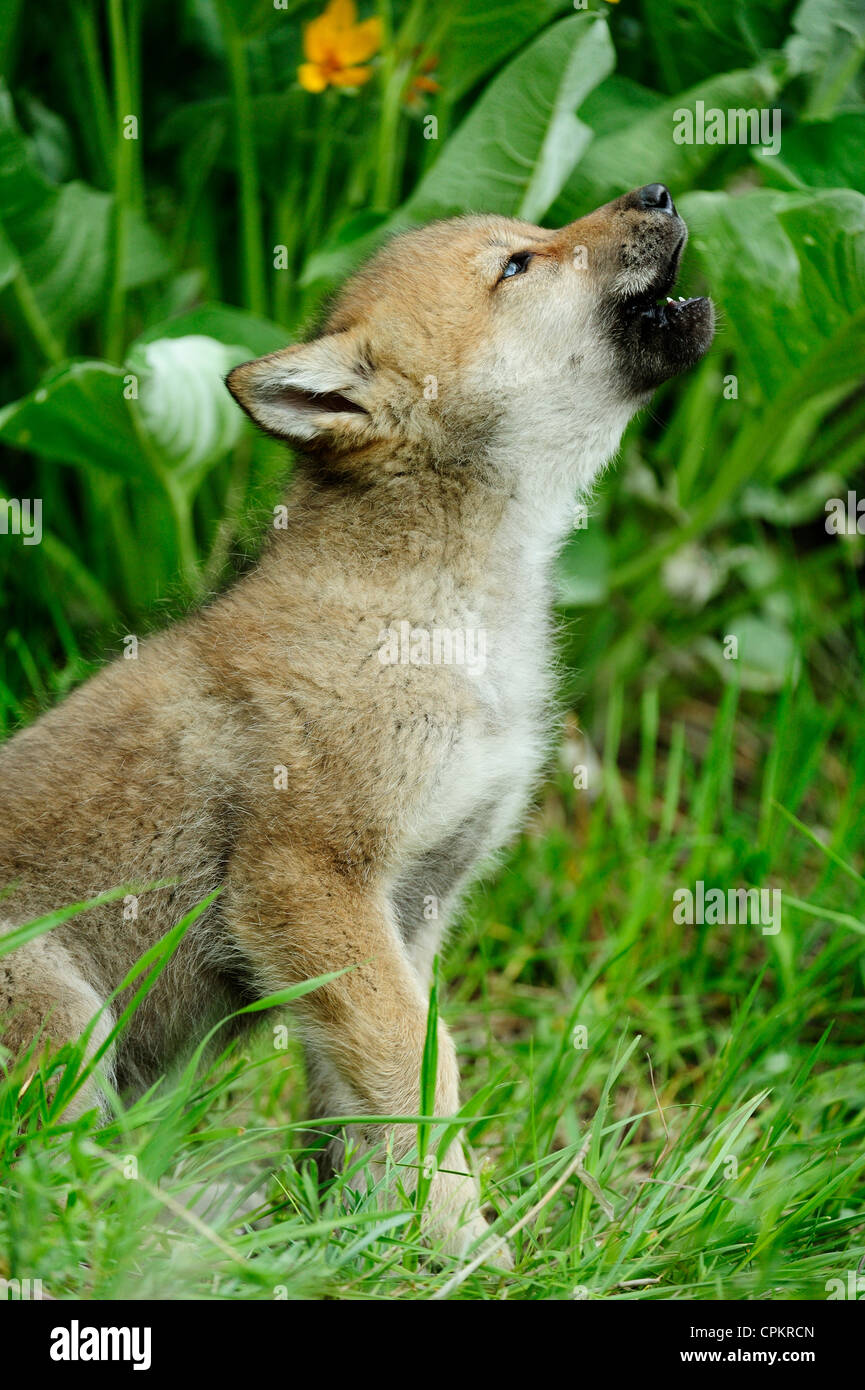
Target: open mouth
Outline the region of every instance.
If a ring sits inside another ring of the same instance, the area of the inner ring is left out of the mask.
[[[699,297],[685,298],[681,296],[674,298],[669,291],[674,290],[686,237],[682,236],[667,264],[648,288],[639,294],[627,298],[621,302],[621,308],[625,315],[647,321],[645,326],[662,328],[674,325],[681,314],[691,306],[704,304],[705,300]]]
[[[649,390],[694,364],[708,348],[714,332],[714,312],[711,300],[704,297],[674,298],[673,294],[686,237],[685,233],[679,238],[673,251],[648,287],[636,295],[616,299],[608,320],[610,334],[620,351],[623,374],[631,389],[638,393]]]
[[[686,307],[703,301],[696,298],[685,298],[681,296],[676,299],[668,296],[661,300],[651,302],[643,306],[636,306],[640,317],[647,319],[659,326],[663,326],[670,321]]]

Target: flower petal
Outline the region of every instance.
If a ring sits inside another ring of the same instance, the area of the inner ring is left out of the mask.
[[[373,56],[381,46],[382,35],[380,18],[374,17],[338,34],[335,40],[335,49],[343,66],[347,67],[364,62]]]
[[[326,75],[317,63],[304,63],[298,67],[298,79],[302,88],[309,92],[318,93],[324,90],[328,84]]]
[[[341,30],[349,28],[355,24],[357,17],[357,11],[355,0],[330,0],[323,14],[328,20],[332,28],[336,30]]]
[[[334,72],[330,79],[333,85],[339,87],[355,87],[365,84],[372,75],[372,69],[368,67],[350,67]]]
[[[314,63],[323,63],[334,50],[335,33],[326,11],[306,25],[303,35],[303,52],[307,60]]]

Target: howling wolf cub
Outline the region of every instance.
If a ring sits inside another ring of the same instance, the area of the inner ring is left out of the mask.
[[[319,1116],[417,1114],[431,965],[461,895],[480,865],[520,825],[549,744],[551,692],[551,564],[571,525],[575,502],[613,454],[629,419],[660,383],[698,361],[714,334],[711,301],[670,299],[687,233],[667,188],[651,183],[556,231],[492,215],[441,221],[392,240],[346,285],[319,337],[235,368],[227,387],[258,426],[288,442],[300,455],[284,513],[256,569],[193,617],[142,643],[138,660],[113,663],[0,750],[0,884],[4,929],[116,885],[174,882],[142,896],[134,922],[112,904],[91,909],[0,959],[2,1042],[17,1053],[38,1037],[54,1046],[78,1036],[140,956],[211,890],[221,889],[134,1016],[110,1061],[115,1086],[134,1091],[150,1084],[215,1022],[250,999],[316,976],[344,970],[298,1003],[313,1111]],[[428,1239],[459,1257],[486,1232],[477,1185],[458,1139],[439,1158],[429,1201]],[[449,1116],[459,1109],[457,1063],[451,1038],[440,1028],[435,1112]],[[355,1138],[401,1162],[412,1147],[413,1129],[370,1121]],[[105,1039],[124,1000],[102,1013],[90,1047]],[[71,1114],[98,1103],[98,1087],[78,1091]]]

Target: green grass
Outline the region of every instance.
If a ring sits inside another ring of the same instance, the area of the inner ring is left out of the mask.
[[[594,803],[574,792],[564,769],[546,788],[535,823],[466,907],[464,927],[448,955],[442,1013],[454,1029],[463,1067],[466,1123],[498,1234],[517,1226],[513,1275],[433,1263],[418,1236],[414,1196],[392,1197],[358,1196],[343,1177],[321,1190],[303,1147],[303,1079],[299,1049],[275,1012],[241,1045],[163,1082],[100,1129],[95,1113],[67,1125],[47,1097],[41,1070],[17,1099],[27,1062],[0,1088],[0,1248],[11,1276],[39,1278],[54,1297],[117,1298],[619,1298],[823,1298],[827,1281],[857,1266],[861,1251],[865,1127],[862,1035],[865,884],[854,868],[863,797],[861,776],[838,788],[834,756],[808,732],[820,711],[802,688],[776,726],[787,756],[763,761],[762,779],[744,799],[735,792],[730,743],[744,740],[729,695],[700,754],[685,741],[643,738],[633,778],[608,769]],[[680,927],[672,922],[672,891],[698,879],[725,886],[761,882],[782,888],[783,918],[777,936],[752,925]],[[420,1163],[445,1127],[426,1123],[419,1093],[417,1116],[401,1117],[420,1134]],[[234,1193],[221,1213],[201,1212],[201,1187],[228,1183]],[[254,1229],[233,1208],[250,1193],[262,1199]],[[812,834],[831,806],[837,830],[828,843]]]

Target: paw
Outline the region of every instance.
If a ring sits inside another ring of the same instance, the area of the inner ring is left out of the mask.
[[[512,1252],[499,1234],[491,1234],[489,1225],[480,1209],[480,1191],[474,1178],[439,1174],[432,1187],[423,1225],[424,1233],[436,1250],[462,1262],[473,1262],[481,1256],[483,1264],[504,1272],[510,1272],[514,1266]]]
[[[501,1233],[493,1234],[486,1219],[479,1211],[466,1227],[468,1236],[463,1258],[472,1262],[483,1256],[482,1265],[504,1272],[512,1272],[514,1268],[514,1258],[511,1250]]]

